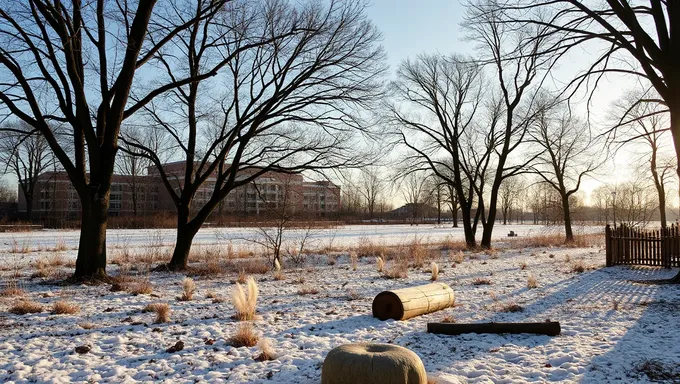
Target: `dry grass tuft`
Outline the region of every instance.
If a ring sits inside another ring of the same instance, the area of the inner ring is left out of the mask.
[[[483,252],[491,259],[498,259],[499,255],[499,251],[498,250],[494,248],[489,248],[491,249],[487,249]]]
[[[336,264],[337,260],[337,256],[333,254],[326,255],[327,265],[332,266]]]
[[[533,289],[538,287],[537,281],[535,277],[534,276],[530,274],[528,277],[527,284],[527,288],[529,289]]]
[[[572,272],[577,273],[582,273],[586,271],[586,267],[584,262],[582,261],[584,260],[575,260],[571,265],[570,269],[571,269]]]
[[[9,313],[20,315],[35,313],[39,313],[43,311],[43,306],[39,303],[29,300],[22,299],[17,302],[9,309]]]
[[[418,238],[414,238],[414,239],[408,246],[408,252],[409,258],[413,267],[417,268],[421,268],[424,266],[427,255],[427,249]]]
[[[452,235],[447,235],[443,242],[440,245],[440,249],[445,251],[449,251],[450,255],[452,253],[461,252],[467,248],[467,244],[463,241],[459,240],[455,240]]]
[[[171,311],[169,305],[166,303],[149,303],[143,310],[143,312],[152,312],[156,314],[155,323],[166,323],[170,321],[170,315]]]
[[[383,277],[390,279],[400,279],[408,277],[408,263],[401,261],[395,261],[395,263],[389,268],[383,271]]]
[[[487,278],[483,278],[479,277],[480,278],[475,278],[472,283],[474,285],[490,285],[492,284],[491,280]]]
[[[51,312],[53,314],[76,314],[80,312],[80,308],[76,305],[65,301],[57,301],[54,305]]]
[[[521,312],[525,309],[519,305],[513,302],[512,302],[500,305],[498,311],[501,312],[513,313],[517,312]]]
[[[442,323],[456,323],[456,319],[455,318],[453,315],[446,315],[439,321]]]
[[[245,273],[250,275],[251,274],[265,274],[269,273],[271,269],[271,265],[268,261],[264,259],[259,258],[257,259],[249,259],[241,261],[240,265],[240,269]]]
[[[382,254],[384,255],[389,253],[389,249],[386,245],[382,244],[377,244],[375,243],[367,237],[361,237],[358,242],[357,246],[355,250],[358,256],[363,257],[378,256]]]
[[[270,340],[266,338],[262,338],[257,344],[258,350],[259,348],[260,354],[254,359],[257,361],[268,361],[276,359],[276,354],[273,348]]]
[[[352,251],[352,252],[349,253],[349,255],[351,266],[353,271],[355,271],[357,270],[357,266],[358,258],[357,253]]]
[[[353,289],[349,289],[348,291],[347,289],[347,296],[349,301],[358,300],[362,298],[362,297],[357,291]]]
[[[16,279],[10,279],[8,283],[6,285],[0,292],[0,296],[3,297],[22,296],[26,293],[25,292],[19,285]]]
[[[232,299],[236,312],[235,318],[241,321],[253,320],[255,316],[257,300],[259,291],[255,281],[251,276],[247,280],[246,290],[244,290],[241,284],[237,282],[232,294]]]
[[[319,289],[316,287],[308,285],[304,285],[300,287],[297,293],[300,295],[317,294],[319,293]]]
[[[464,260],[464,253],[461,251],[457,251],[455,252],[449,252],[449,257],[453,263],[457,264],[461,264]]]
[[[82,322],[77,325],[79,326],[83,329],[88,330],[93,329],[95,328],[95,324],[90,322]]]
[[[258,344],[259,336],[255,331],[253,325],[249,322],[242,322],[239,326],[236,332],[227,342],[232,346],[237,347],[252,347]]]
[[[187,277],[183,279],[182,284],[182,290],[183,290],[182,294],[178,299],[181,301],[191,301],[196,290],[196,285],[193,279]]]
[[[380,273],[383,272],[385,262],[384,261],[383,255],[381,253],[381,255],[376,257],[375,259],[377,271]]]
[[[439,272],[438,264],[437,266],[436,262],[432,262],[431,265],[431,276],[430,280],[433,281],[437,281]]]
[[[128,286],[125,290],[133,295],[150,294],[153,292],[153,286],[151,282],[147,278],[140,281],[135,282]]]

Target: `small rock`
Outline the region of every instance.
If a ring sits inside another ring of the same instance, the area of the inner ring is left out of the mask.
[[[92,347],[88,345],[82,345],[84,346],[79,346],[75,348],[75,352],[79,353],[80,354],[84,354],[88,353],[91,349]]]
[[[181,341],[177,341],[175,345],[167,349],[166,350],[167,353],[172,353],[180,351],[184,349],[184,343]]]
[[[210,339],[206,339],[205,342],[206,345],[213,345],[215,343],[215,339],[209,338]]]
[[[156,327],[152,329],[152,332],[162,332],[164,331],[160,328]]]

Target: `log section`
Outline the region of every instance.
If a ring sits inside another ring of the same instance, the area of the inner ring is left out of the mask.
[[[441,310],[453,306],[455,302],[454,292],[449,286],[443,283],[434,283],[421,286],[387,291],[381,292],[374,298],[372,306],[373,316],[381,320],[386,320],[390,318],[397,320],[405,320],[417,316]]]

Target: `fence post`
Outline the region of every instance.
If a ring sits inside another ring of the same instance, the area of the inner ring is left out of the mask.
[[[611,229],[609,224],[608,223],[605,227],[605,236],[606,258],[606,266],[608,267],[612,266],[612,252],[611,233]]]

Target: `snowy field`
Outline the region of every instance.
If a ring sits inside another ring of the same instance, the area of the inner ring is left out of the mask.
[[[374,257],[360,258],[355,272],[345,251],[309,256],[305,267],[284,266],[284,280],[275,280],[271,272],[254,275],[260,290],[254,327],[262,339],[269,339],[276,355],[272,361],[255,361],[259,347],[233,347],[228,343],[238,327],[230,297],[237,276],[235,272],[214,276],[194,277],[198,289],[192,301],[177,301],[185,275],[153,271],[148,277],[153,286],[153,293],[134,295],[123,291],[112,292],[109,285],[59,286],[31,276],[35,271],[35,259],[58,253],[69,259],[75,256],[77,231],[0,234],[3,287],[19,273],[18,284],[25,292],[22,297],[43,304],[45,312],[21,315],[7,313],[20,297],[7,295],[0,297],[0,382],[102,382],[119,383],[146,382],[190,383],[319,383],[323,359],[331,348],[345,343],[373,341],[399,344],[419,354],[433,383],[479,383],[574,382],[591,383],[654,382],[655,374],[673,372],[664,382],[678,382],[680,355],[680,287],[671,285],[645,285],[633,280],[668,278],[678,271],[650,268],[604,267],[604,251],[599,245],[586,248],[499,248],[498,253],[466,253],[459,264],[455,252],[435,251],[433,257],[440,269],[439,281],[449,284],[456,293],[456,307],[404,321],[379,321],[371,316],[371,300],[380,291],[429,283],[429,262],[422,268],[410,268],[406,279],[386,279],[377,272]],[[368,239],[377,244],[407,244],[416,236],[428,242],[463,238],[459,230],[421,226],[364,226],[329,229],[316,233],[320,248],[332,242],[334,247],[348,247]],[[460,322],[561,321],[562,335],[555,337],[528,335],[480,335],[442,336],[425,333],[427,322],[444,320]],[[172,243],[173,231],[115,231],[109,233],[109,246],[143,248],[151,243]],[[235,244],[257,234],[250,229],[204,229],[196,239],[199,244],[223,245],[230,240]],[[141,312],[148,303],[165,302],[171,307],[170,322],[154,325],[154,314]],[[509,229],[524,236],[552,231],[536,226],[498,226],[497,239],[504,238]],[[78,314],[52,315],[49,310],[60,299],[79,305]],[[165,351],[181,339],[185,349],[172,354]],[[26,244],[32,250],[25,254],[11,252],[17,244]],[[518,304],[522,311],[511,313],[502,311],[510,304]],[[77,354],[75,347],[91,345],[89,353]],[[530,276],[536,279],[537,287],[529,290],[527,283]],[[108,271],[115,276],[120,267],[111,264]],[[335,265],[328,265],[327,258],[338,257]],[[219,303],[205,295],[226,298]],[[580,264],[586,268],[582,273],[575,271]],[[65,274],[72,267],[60,266]]]

